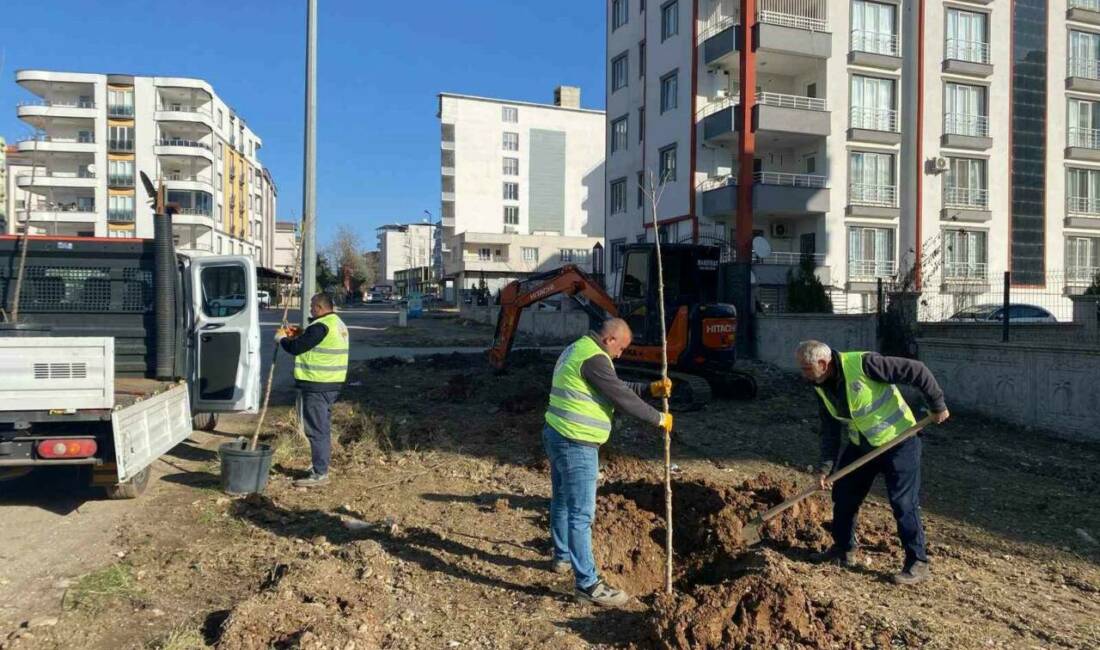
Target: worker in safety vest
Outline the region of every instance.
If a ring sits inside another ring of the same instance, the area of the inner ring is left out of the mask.
[[[331,439],[330,435],[331,411],[346,378],[348,364],[349,342],[348,329],[335,312],[331,297],[324,293],[317,293],[310,301],[311,325],[299,334],[290,329],[278,328],[275,338],[284,350],[295,357],[294,376],[300,395],[305,433],[310,443],[312,465],[308,476],[293,482],[297,487],[317,487],[328,483],[331,454]]]
[[[822,342],[810,340],[797,345],[796,358],[804,378],[813,383],[821,402],[822,439],[819,481],[822,489],[829,489],[828,475],[898,436],[914,425],[917,420],[895,384],[910,385],[920,390],[930,408],[933,423],[943,423],[949,416],[942,390],[928,368],[918,361],[866,352],[835,352]],[[820,557],[850,567],[858,565],[855,526],[858,511],[878,474],[884,474],[889,499],[905,554],[903,569],[893,577],[895,583],[911,585],[925,581],[931,576],[919,506],[921,439],[914,436],[832,485],[833,511],[833,546]],[[847,443],[838,454],[842,438],[842,423],[847,425]]]
[[[599,446],[606,442],[612,429],[612,416],[616,409],[671,433],[672,417],[657,410],[642,400],[641,395],[667,398],[673,385],[666,379],[648,383],[627,383],[618,378],[612,363],[631,344],[632,334],[626,322],[617,318],[606,321],[599,332],[590,332],[562,351],[555,366],[542,440],[550,460],[552,493],[550,523],[553,552],[551,567],[555,573],[566,573],[573,568],[576,600],[607,606],[623,606],[630,598],[622,591],[609,586],[599,578],[591,547],[591,528],[595,513]]]

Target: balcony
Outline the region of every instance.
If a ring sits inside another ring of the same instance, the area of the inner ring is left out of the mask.
[[[832,37],[828,32],[828,0],[758,0],[757,11],[758,26],[754,36],[759,49],[815,58],[829,58],[831,54]]]
[[[1100,197],[1076,196],[1067,196],[1065,227],[1080,228],[1100,228]]]
[[[108,116],[114,118],[121,118],[126,119],[134,117],[134,106],[132,105],[118,104],[120,105],[108,105]]]
[[[880,68],[893,71],[900,70],[902,62],[897,34],[863,30],[852,30],[850,34],[850,49],[847,61],[851,64]]]
[[[441,200],[445,202],[455,202],[455,192],[451,191],[442,191],[441,194]]]
[[[992,147],[992,140],[989,136],[988,120],[987,116],[959,113],[945,114],[944,134],[941,139],[942,145],[946,147],[986,150]]]
[[[1069,0],[1066,19],[1096,25],[1100,25],[1100,0]]]
[[[168,173],[162,176],[167,188],[174,190],[188,190],[206,192],[210,193],[213,188],[209,177],[197,174]]]
[[[1069,127],[1067,131],[1067,147],[1064,153],[1066,158],[1100,162],[1100,129],[1089,129],[1077,127]]]
[[[210,146],[203,142],[196,140],[174,137],[162,137],[156,141],[155,151],[157,155],[176,156],[201,157],[213,162],[214,158]]]
[[[990,61],[989,43],[962,39],[950,38],[945,40],[945,53],[942,68],[944,72],[982,77],[988,77],[992,75],[993,67]]]
[[[107,217],[108,221],[114,223],[133,223],[135,219],[135,214],[133,210],[117,209],[109,209]]]
[[[1070,57],[1067,62],[1067,69],[1066,90],[1095,93],[1100,93],[1100,60],[1074,57]]]
[[[764,135],[776,135],[781,134],[816,137],[826,137],[831,133],[830,114],[827,110],[825,99],[764,91],[757,95],[757,104],[753,111],[754,130]],[[805,143],[789,142],[792,147]]]
[[[942,277],[942,291],[952,293],[986,293],[989,289],[988,264],[984,262],[969,262],[948,260],[944,262]]]
[[[68,187],[73,188],[94,188],[96,184],[96,178],[94,174],[85,171],[77,172],[64,172],[41,169],[33,174],[29,172],[19,174],[16,180],[18,186],[25,189],[36,188]]]
[[[864,183],[850,183],[848,190],[848,204],[845,211],[848,216],[854,216],[891,219],[898,218],[900,214],[897,198],[897,187],[893,185],[870,184]]]
[[[29,213],[25,209],[17,211],[19,221],[26,221],[29,215],[30,221],[36,223],[95,223],[99,218],[93,204],[80,205],[43,202],[32,207]]]
[[[191,122],[203,124],[212,130],[214,126],[208,107],[177,102],[159,102],[156,109],[155,118],[158,121],[181,122]]]
[[[984,188],[961,187],[945,186],[943,192],[943,207],[941,211],[941,219],[946,221],[974,223],[983,223],[991,221],[992,214],[989,208],[988,189]]]
[[[849,259],[847,267],[847,274],[849,285],[849,290],[871,290],[875,288],[878,279],[889,280],[897,276],[897,264],[895,260],[889,259],[878,260],[856,259]]]
[[[753,213],[780,216],[796,216],[828,212],[830,196],[826,176],[762,171],[753,174]],[[737,198],[737,176],[714,177],[700,183],[697,189],[702,193],[702,216],[710,218],[728,216],[736,214]]]
[[[19,142],[17,147],[19,151],[32,154],[36,152],[45,153],[57,152],[68,153],[96,153],[95,138],[89,135],[80,137],[57,137],[45,136],[23,140]]]
[[[853,106],[850,110],[850,127],[847,133],[847,139],[873,143],[893,145],[900,144],[901,138],[897,123],[897,111],[893,109],[882,108]]]
[[[131,139],[108,139],[108,150],[114,152],[134,152],[134,141]]]
[[[1065,284],[1068,286],[1088,286],[1092,284],[1096,278],[1100,278],[1100,267],[1088,266],[1068,266],[1065,271]]]
[[[789,279],[788,272],[800,266],[806,259],[812,264],[815,276],[826,286],[832,285],[831,268],[825,265],[825,254],[806,254],[795,252],[773,252],[767,256],[761,257],[753,255],[753,271],[758,285],[786,285]],[[735,253],[730,259],[736,260]]]
[[[441,166],[441,175],[447,177],[451,177],[455,176],[455,168],[452,166]]]
[[[96,115],[96,106],[94,102],[87,99],[72,98],[68,99],[42,99],[19,102],[17,109],[17,116],[22,119],[31,120],[39,120],[51,118],[63,118],[94,119]]]

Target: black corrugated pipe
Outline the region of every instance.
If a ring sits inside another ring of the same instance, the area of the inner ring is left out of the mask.
[[[175,365],[175,287],[176,263],[172,231],[171,210],[165,209],[165,214],[154,214],[155,314],[154,322],[156,330],[155,343],[156,375],[158,379],[167,380],[176,378]]]

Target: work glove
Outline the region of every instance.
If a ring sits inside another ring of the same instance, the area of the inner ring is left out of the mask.
[[[276,329],[274,337],[275,342],[278,343],[289,335],[288,328],[280,327]]]
[[[672,386],[672,380],[665,378],[660,380],[654,381],[649,384],[649,391],[652,397],[657,398],[666,398],[671,396]]]
[[[661,420],[658,426],[667,434],[671,436],[673,427],[673,416],[669,413],[661,413]]]

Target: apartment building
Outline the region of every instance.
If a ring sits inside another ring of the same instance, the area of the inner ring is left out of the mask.
[[[25,222],[35,234],[108,237],[153,237],[152,209],[139,182],[139,171],[165,182],[169,200],[182,208],[174,220],[174,235],[179,249],[252,256],[263,265],[272,265],[277,194],[274,183],[258,157],[263,142],[203,79],[23,70],[16,72],[16,82],[35,98],[19,103],[17,113],[34,134],[16,145],[27,164],[9,170],[9,233],[17,232]]]
[[[293,276],[296,271],[296,266],[300,265],[300,259],[296,259],[298,255],[297,248],[298,226],[295,222],[283,221],[274,222],[272,269],[281,273]]]
[[[438,115],[441,125],[442,266],[445,285],[464,292],[484,285],[493,292],[515,279],[572,262],[590,270],[590,252],[603,235],[604,175],[604,112],[581,108],[580,89],[563,85],[555,90],[554,104],[542,104],[447,93],[440,93]]]
[[[0,136],[0,229],[6,228],[7,218],[7,165],[8,147],[5,139]],[[11,152],[16,154],[16,151]]]
[[[400,271],[417,268],[432,268],[438,234],[437,224],[427,223],[411,223],[409,224],[387,224],[377,228],[378,250],[380,255],[379,270],[382,277],[378,279],[378,284],[394,285]]]
[[[663,240],[727,243],[763,236],[772,253],[756,261],[758,282],[782,281],[788,269],[808,254],[841,307],[866,307],[880,277],[891,281],[916,269],[922,291],[953,295],[962,306],[998,285],[1004,269],[1022,286],[1061,284],[1067,293],[1077,292],[1100,267],[1100,0],[952,0],[920,3],[908,0],[607,0],[607,233],[611,272],[617,271],[623,244],[654,237],[638,180],[665,177],[658,226]],[[742,9],[755,9],[742,21]]]

